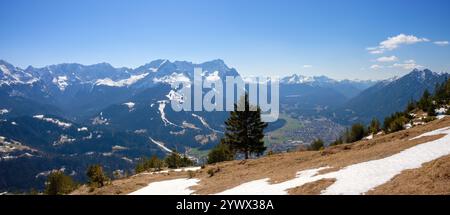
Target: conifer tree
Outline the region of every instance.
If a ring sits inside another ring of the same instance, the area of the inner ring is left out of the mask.
[[[369,133],[374,134],[378,133],[381,129],[380,122],[377,120],[379,119],[373,118],[370,125],[368,131],[369,129]]]
[[[313,151],[317,151],[323,149],[325,146],[323,140],[322,141],[319,137],[319,139],[314,140],[309,147],[309,149]]]
[[[231,150],[229,146],[230,145],[225,144],[222,142],[221,142],[211,150],[208,154],[208,161],[207,159],[208,164],[232,160],[234,159],[234,155]]]
[[[222,143],[228,144],[232,150],[236,153],[243,153],[246,160],[253,153],[259,156],[264,152],[266,148],[263,141],[264,135],[264,129],[269,125],[261,120],[261,109],[257,106],[250,106],[249,101],[248,94],[245,94],[238,103],[234,105],[234,111],[231,111],[229,119],[225,122],[226,128],[225,136]]]
[[[96,164],[88,167],[86,174],[89,179],[89,182],[91,186],[103,187],[108,180],[109,182],[109,179],[105,174],[101,165],[97,164]]]
[[[48,177],[47,177],[45,189],[44,193],[48,195],[62,195],[67,194],[71,192],[75,189],[77,185],[76,184],[70,176],[66,175],[65,175],[63,171],[56,171],[51,173],[50,173]]]

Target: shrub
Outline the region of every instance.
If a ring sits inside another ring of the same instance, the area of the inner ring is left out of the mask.
[[[104,174],[103,169],[101,166],[96,164],[97,165],[93,165],[89,166],[86,174],[89,179],[89,183],[91,186],[102,187],[106,184],[104,183],[107,182],[109,180],[107,176]]]
[[[135,170],[136,173],[140,173],[146,171],[159,171],[163,169],[164,167],[164,161],[160,159],[156,156],[153,156],[149,159],[145,158],[145,157],[141,159],[139,163],[136,165]]]
[[[428,90],[425,90],[421,98],[418,103],[418,107],[423,110],[423,111],[428,112],[429,109],[432,104],[432,97]]]
[[[425,120],[422,120],[426,123],[433,121],[437,118],[433,116],[429,116],[423,119]]]
[[[343,139],[344,138],[340,137],[338,138],[333,142],[329,145],[331,146],[334,146],[339,145],[344,143]]]
[[[405,122],[404,118],[397,118],[393,120],[389,126],[389,132],[394,132],[399,131],[404,129],[404,126]]]
[[[357,124],[353,124],[349,133],[347,137],[347,141],[345,142],[352,143],[358,141],[365,137],[367,133],[364,127],[365,126],[359,123],[355,123]]]
[[[389,133],[399,131],[404,129],[404,125],[411,119],[411,116],[402,112],[397,112],[388,117],[386,117],[384,122],[383,125],[383,130],[386,132],[384,133]]]
[[[126,176],[126,172],[122,170],[115,170],[114,172],[113,170],[113,175],[114,179],[118,179],[125,178]]]
[[[76,184],[71,177],[66,175],[61,171],[55,171],[57,172],[53,172],[47,177],[45,190],[44,193],[48,195],[62,195],[67,194],[73,191],[77,186]]]
[[[212,168],[208,169],[208,171],[207,172],[210,177],[213,177],[215,174],[216,173],[220,171],[220,168],[218,167],[216,168]]]
[[[314,142],[310,144],[309,149],[309,150],[316,151],[320,150],[324,148],[324,142],[320,139],[315,139],[317,140],[313,141]]]
[[[173,151],[170,155],[165,158],[165,161],[166,165],[170,168],[177,168],[191,166],[195,163],[186,156],[183,156],[183,157],[175,151]]]
[[[427,111],[427,115],[430,116],[436,116],[437,115],[435,110],[436,108],[436,106],[434,105],[430,105]]]
[[[409,101],[407,105],[406,112],[407,114],[415,110],[417,106],[416,102],[412,100],[410,101]]]
[[[377,120],[379,119],[373,118],[368,129],[368,132],[372,134],[374,134],[378,133],[381,129],[380,122]]]
[[[221,143],[220,143],[208,153],[208,161],[207,159],[208,164],[211,164],[219,162],[234,160],[234,154],[230,148],[229,145]]]

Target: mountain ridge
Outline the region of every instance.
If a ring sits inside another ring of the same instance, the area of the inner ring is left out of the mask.
[[[425,90],[433,92],[437,84],[441,84],[450,77],[450,74],[446,73],[437,73],[427,69],[414,69],[409,73],[401,77],[398,77],[379,82],[371,87],[363,91],[357,96],[346,102],[343,106],[336,109],[332,112],[337,120],[344,123],[360,122],[367,123],[374,117],[382,120],[391,113],[404,110],[408,102],[419,99]]]

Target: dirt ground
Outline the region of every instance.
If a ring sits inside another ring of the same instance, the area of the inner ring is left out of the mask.
[[[277,154],[260,158],[243,161],[231,161],[207,166],[203,169],[197,171],[194,177],[200,179],[199,184],[190,188],[197,194],[213,194],[229,189],[246,182],[265,178],[269,178],[271,183],[278,183],[293,179],[298,171],[327,166],[332,168],[323,170],[319,174],[337,170],[349,165],[371,160],[384,158],[416,145],[440,138],[440,136],[425,137],[413,140],[410,139],[423,133],[445,127],[450,126],[450,118],[445,118],[441,120],[436,120],[427,124],[391,134],[375,136],[373,140],[365,140],[350,144],[346,144],[327,148],[322,151],[305,151]],[[449,193],[450,171],[450,158],[442,158],[425,165],[418,169],[405,171],[389,182],[373,190],[368,194],[436,194]],[[168,174],[139,174],[129,178],[113,181],[111,185],[96,189],[91,192],[85,185],[72,194],[126,194],[142,188],[152,182],[178,178],[188,178],[188,172],[172,172]],[[288,190],[289,194],[318,194],[324,189],[335,182],[331,179],[325,179]],[[217,171],[211,178],[206,172],[213,167]]]
[[[317,181],[305,184],[301,186],[293,188],[288,190],[288,193],[291,195],[318,195],[322,192],[321,191],[325,189],[331,185],[337,180],[334,179],[322,179]]]
[[[380,186],[373,190],[368,192],[368,194],[378,194],[401,195],[424,195],[428,194],[445,195],[450,195],[450,155],[442,158],[435,160],[425,164],[420,168],[405,171],[395,177],[389,182]]]
[[[122,195],[130,193],[147,186],[149,183],[163,180],[167,180],[181,178],[185,178],[188,176],[183,172],[169,172],[171,173],[155,174],[152,175],[148,174],[139,174],[128,178],[116,180],[113,181],[109,184],[101,188],[97,188],[93,189],[85,184],[70,194],[75,195]]]

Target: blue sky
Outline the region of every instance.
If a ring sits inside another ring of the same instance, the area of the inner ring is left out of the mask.
[[[183,60],[199,62],[220,58],[244,75],[275,75],[282,76],[295,73],[306,75],[326,75],[339,79],[382,79],[407,73],[413,67],[429,68],[436,72],[450,71],[450,47],[446,41],[450,41],[450,0],[332,0],[291,1],[235,0],[166,0],[162,1],[134,0],[0,0],[0,58],[24,68],[29,65],[38,66],[67,62],[88,64],[107,62],[115,66],[137,67],[155,59]]]

